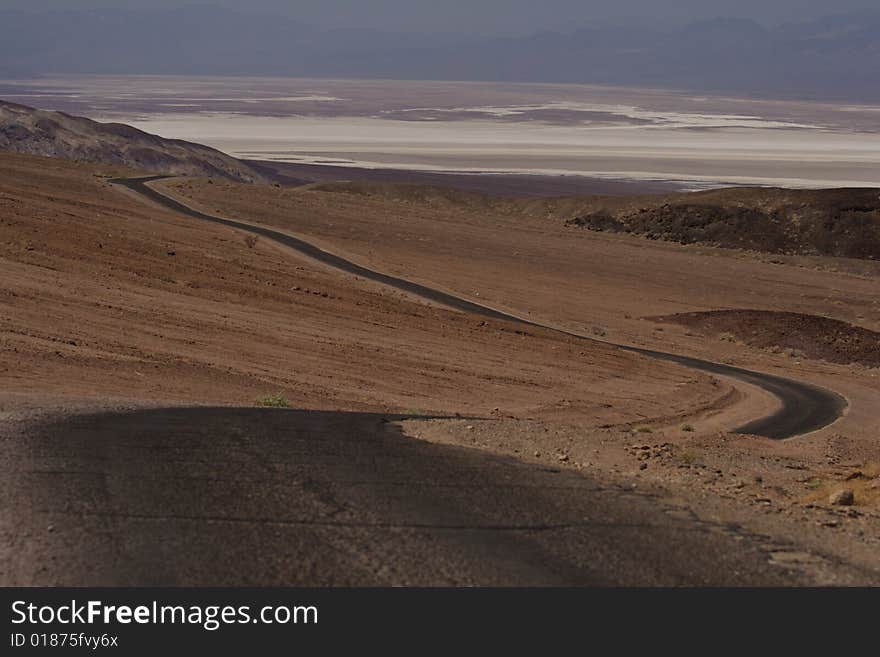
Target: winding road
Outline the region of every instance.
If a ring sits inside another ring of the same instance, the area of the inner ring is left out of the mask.
[[[686,356],[605,341],[511,314],[425,285],[370,269],[333,253],[326,251],[303,239],[266,227],[207,214],[194,209],[154,189],[149,183],[172,177],[160,176],[115,179],[110,182],[123,186],[168,209],[187,216],[259,235],[293,249],[303,255],[344,272],[367,279],[451,308],[485,317],[504,320],[554,331],[583,340],[613,345],[623,350],[660,360],[672,362],[698,370],[735,379],[758,387],[770,393],[780,401],[781,407],[770,415],[757,419],[735,429],[736,433],[756,435],[774,439],[783,439],[805,434],[828,426],[840,418],[847,407],[847,400],[836,392],[814,385],[777,376]]]
[[[527,462],[476,449],[434,443],[405,436],[396,422],[405,416],[286,409],[185,407],[120,409],[117,405],[68,406],[63,400],[39,412],[5,413],[0,424],[0,571],[0,585],[33,586],[775,586],[877,583],[877,574],[845,563],[832,564],[804,553],[804,547],[747,531],[737,525],[703,520],[678,503],[631,482],[616,482],[591,473]],[[775,437],[791,436],[833,422],[846,405],[834,392],[786,379],[681,356],[620,345],[622,349],[735,378],[762,387],[782,399],[782,409],[739,430]],[[469,313],[557,330],[417,283],[375,272],[280,231],[199,213],[147,186],[152,178],[115,181],[178,213],[264,236],[328,265]]]

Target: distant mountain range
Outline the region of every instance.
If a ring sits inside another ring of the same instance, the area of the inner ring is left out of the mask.
[[[869,10],[804,22],[793,22],[769,28],[748,20],[723,18],[696,23],[675,30],[638,28],[576,29],[568,33],[544,32],[528,36],[479,40],[446,34],[387,33],[365,30],[316,30],[289,18],[231,10],[191,8],[167,11],[102,10],[98,11],[0,12],[0,77],[57,73],[121,73],[260,75],[565,82],[672,87],[700,90],[875,101],[880,99],[880,11]]]
[[[125,124],[102,123],[57,112],[38,110],[24,106],[0,101],[0,151],[56,157],[74,160],[127,166],[139,170],[179,175],[216,176],[243,182],[254,182],[264,180],[263,176],[244,163],[212,148],[184,141],[165,139],[136,129]]]

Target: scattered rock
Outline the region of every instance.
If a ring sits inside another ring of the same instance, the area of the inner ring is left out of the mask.
[[[639,469],[642,470],[644,470],[648,467],[647,463],[643,462],[639,465]]]
[[[854,492],[850,489],[844,488],[833,493],[828,500],[830,504],[838,506],[849,506],[853,504],[855,500]]]
[[[880,489],[880,476],[879,476],[873,480],[869,485],[868,483],[868,487],[872,489]]]

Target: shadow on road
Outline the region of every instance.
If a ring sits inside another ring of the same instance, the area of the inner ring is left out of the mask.
[[[465,448],[428,443],[405,436],[381,414],[220,407],[155,409],[76,416],[22,429],[4,437],[3,491],[9,503],[0,570],[3,585],[576,585],[791,584],[795,577],[770,564],[759,541],[692,520],[673,516],[652,497],[604,484],[573,471],[558,471]]]

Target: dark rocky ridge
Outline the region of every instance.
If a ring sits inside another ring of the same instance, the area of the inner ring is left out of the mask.
[[[829,362],[844,364],[856,363],[873,368],[880,367],[880,333],[836,319],[799,313],[744,309],[732,309],[678,314],[653,319],[657,321],[679,324],[695,329],[706,335],[731,335],[751,347],[783,351]]]
[[[735,188],[677,196],[643,197],[637,203],[598,203],[584,209],[566,224],[591,230],[633,234],[685,244],[695,243],[726,248],[735,248],[790,255],[821,255],[868,259],[880,259],[880,189],[801,190]]]

